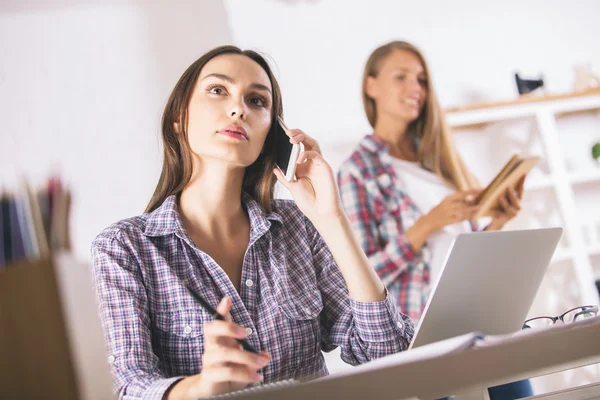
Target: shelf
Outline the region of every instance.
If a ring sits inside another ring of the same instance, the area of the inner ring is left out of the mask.
[[[553,256],[551,260],[551,263],[558,263],[572,260],[573,256],[572,252],[568,249],[561,248],[557,248],[555,251]]]
[[[594,273],[591,258],[600,256],[600,242],[590,246],[586,246],[577,212],[576,198],[579,191],[589,188],[600,188],[600,169],[591,163],[574,171],[568,171],[559,128],[557,121],[563,116],[570,114],[596,112],[600,117],[600,88],[592,90],[548,96],[522,96],[510,101],[470,105],[445,110],[447,123],[458,136],[465,132],[477,132],[489,135],[502,135],[513,129],[514,122],[518,122],[522,130],[536,130],[543,150],[542,156],[547,164],[544,170],[538,170],[531,174],[525,182],[525,190],[555,190],[557,208],[561,215],[564,232],[572,247],[562,247],[556,250],[551,263],[567,263],[573,266],[582,301],[592,304],[600,302],[597,288],[591,284]],[[537,201],[544,201],[545,192],[541,192]],[[488,125],[502,122],[508,123],[490,127]],[[589,158],[589,154],[580,156]]]
[[[566,248],[557,248],[552,258],[551,263],[557,263],[572,260],[573,258],[573,253],[570,249]],[[587,255],[591,256],[595,256],[600,255],[600,243],[592,246],[586,246],[586,250]]]
[[[595,256],[600,255],[600,243],[593,246],[588,247],[588,254],[591,256]]]
[[[600,182],[600,168],[591,168],[589,171],[569,174],[569,181],[573,184],[582,184],[594,182]]]
[[[517,98],[518,99],[497,102],[479,103],[445,109],[446,113],[452,113],[477,110],[494,108],[527,104],[537,104],[552,101],[563,100],[600,95],[600,89],[589,89],[591,90],[554,95],[536,96],[524,95]]]
[[[449,126],[454,127],[465,127],[493,122],[536,116],[536,113],[542,110],[557,114],[589,110],[600,109],[600,89],[596,89],[582,92],[559,95],[535,97],[521,97],[515,100],[495,103],[475,104],[457,108],[452,108],[445,110]]]
[[[553,180],[551,176],[546,175],[544,176],[540,176],[533,178],[529,178],[525,180],[525,190],[533,190],[544,189],[549,188],[553,186]]]
[[[596,168],[586,172],[572,173],[568,175],[568,179],[571,184],[583,184],[596,182],[600,182],[600,168]],[[539,190],[553,187],[554,183],[554,179],[549,175],[540,175],[526,179],[525,184],[525,190]]]

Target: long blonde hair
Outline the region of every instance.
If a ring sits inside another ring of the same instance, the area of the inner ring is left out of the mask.
[[[428,65],[421,51],[413,45],[404,41],[393,41],[377,48],[370,56],[365,66],[362,83],[362,96],[364,108],[370,125],[375,128],[377,116],[376,102],[367,95],[366,88],[368,78],[377,76],[385,59],[395,50],[404,50],[412,52],[420,59],[425,72],[427,84],[427,95],[423,109],[418,118],[409,125],[407,132],[419,141],[417,152],[417,159],[421,166],[441,177],[450,183],[458,190],[464,190],[479,187],[478,182],[467,168],[453,144],[449,127],[447,125],[441,108],[434,90]]]

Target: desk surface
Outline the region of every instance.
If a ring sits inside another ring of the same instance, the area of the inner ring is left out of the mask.
[[[580,323],[556,326],[534,334],[520,335],[495,343],[461,352],[366,372],[359,375],[332,377],[326,380],[317,380],[286,389],[275,389],[263,392],[248,394],[242,398],[249,399],[319,399],[328,400],[333,398],[356,399],[375,398],[383,400],[416,397],[423,399],[433,399],[464,391],[481,389],[516,380],[600,362],[600,317]]]

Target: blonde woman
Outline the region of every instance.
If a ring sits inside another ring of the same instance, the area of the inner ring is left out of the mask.
[[[472,200],[478,191],[478,184],[461,159],[453,144],[432,84],[428,66],[421,52],[411,43],[395,41],[377,48],[367,60],[362,83],[362,96],[366,115],[374,131],[363,139],[349,159],[341,166],[338,176],[338,183],[344,208],[367,256],[391,295],[396,298],[401,311],[416,321],[420,318],[428,297],[430,282],[438,276],[446,253],[454,237],[460,233],[476,230],[498,230],[519,212],[523,185],[521,180],[518,190],[510,189],[500,201],[501,208],[486,227],[481,227],[471,221],[478,209]]]

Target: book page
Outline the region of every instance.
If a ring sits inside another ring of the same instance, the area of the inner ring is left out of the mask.
[[[384,368],[438,357],[443,355],[462,351],[473,347],[477,341],[482,339],[484,335],[478,332],[469,333],[412,349],[393,354],[355,367],[349,370],[321,378],[322,380],[326,380],[332,377],[337,378],[341,376],[350,376],[368,371],[376,370]]]

